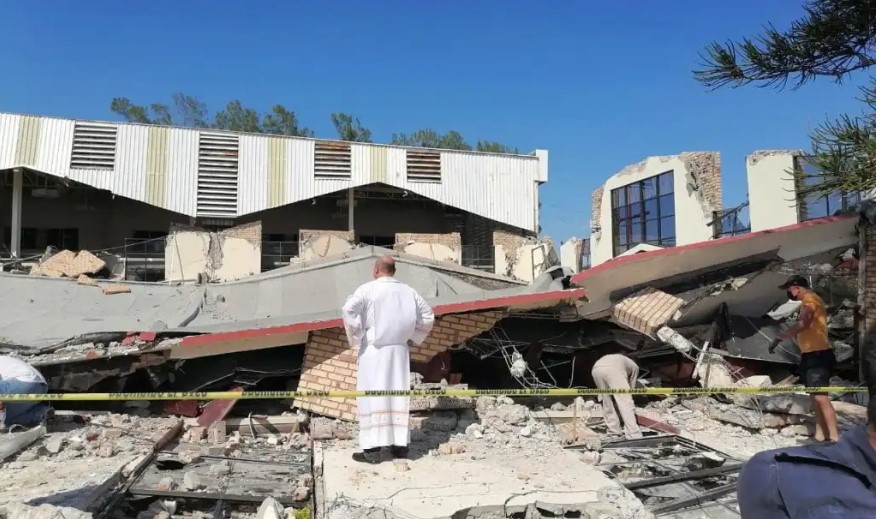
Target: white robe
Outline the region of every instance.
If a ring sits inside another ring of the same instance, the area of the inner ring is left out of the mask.
[[[381,277],[359,287],[347,300],[343,308],[343,319],[350,345],[359,348],[357,379],[357,390],[410,390],[410,355],[408,343],[421,344],[430,332],[434,321],[434,314],[431,308],[415,290],[391,277]],[[409,397],[366,397],[357,399],[360,448],[365,449],[389,446],[407,447],[409,440]]]

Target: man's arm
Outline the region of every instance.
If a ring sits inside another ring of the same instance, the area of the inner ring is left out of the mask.
[[[794,337],[800,332],[808,328],[810,325],[814,317],[815,310],[813,306],[809,304],[803,304],[800,309],[800,312],[798,322],[793,326],[787,330],[779,334],[777,337],[782,340]]]
[[[417,345],[421,344],[432,330],[434,322],[434,313],[432,309],[418,293],[414,292],[415,300],[417,308],[417,319],[414,333],[410,340],[412,344]]]
[[[342,309],[342,317],[345,329],[350,346],[354,348],[360,348],[364,335],[364,298],[361,289],[357,289],[352,295],[348,297]]]

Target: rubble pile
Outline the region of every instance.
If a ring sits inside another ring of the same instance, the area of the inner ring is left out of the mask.
[[[10,517],[55,517],[55,515],[39,515],[55,507],[68,507],[84,510],[92,509],[107,497],[106,493],[117,478],[129,476],[138,463],[150,454],[161,439],[179,426],[180,420],[173,418],[145,418],[116,414],[62,414],[49,420],[47,427],[49,432],[6,461],[0,471],[0,514],[4,511]],[[28,509],[20,508],[26,504],[32,508]],[[67,517],[80,517],[76,515],[63,515]]]

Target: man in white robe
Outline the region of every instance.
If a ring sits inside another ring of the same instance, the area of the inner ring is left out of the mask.
[[[360,286],[347,300],[342,310],[344,325],[350,345],[358,348],[357,390],[410,390],[410,346],[421,344],[432,329],[434,318],[433,310],[414,289],[395,279],[395,260],[390,256],[382,256],[376,260],[373,272],[374,280]],[[366,397],[357,399],[359,427],[359,441],[362,451],[353,455],[355,461],[373,463],[380,461],[377,455],[382,447],[392,447],[393,457],[407,458],[409,439],[409,397]]]

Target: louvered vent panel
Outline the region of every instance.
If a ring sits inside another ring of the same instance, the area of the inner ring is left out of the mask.
[[[214,217],[235,217],[237,213],[238,163],[239,138],[235,135],[206,133],[200,133],[199,146],[199,159],[197,201],[197,216]]]
[[[314,177],[316,180],[327,179],[347,179],[351,178],[351,147],[349,143],[319,141],[315,143],[314,166]]]
[[[117,136],[117,125],[87,122],[75,122],[71,158],[71,169],[90,169],[113,170],[114,166]]]
[[[441,157],[440,152],[436,151],[422,150],[407,150],[407,181],[435,182],[441,182]]]

